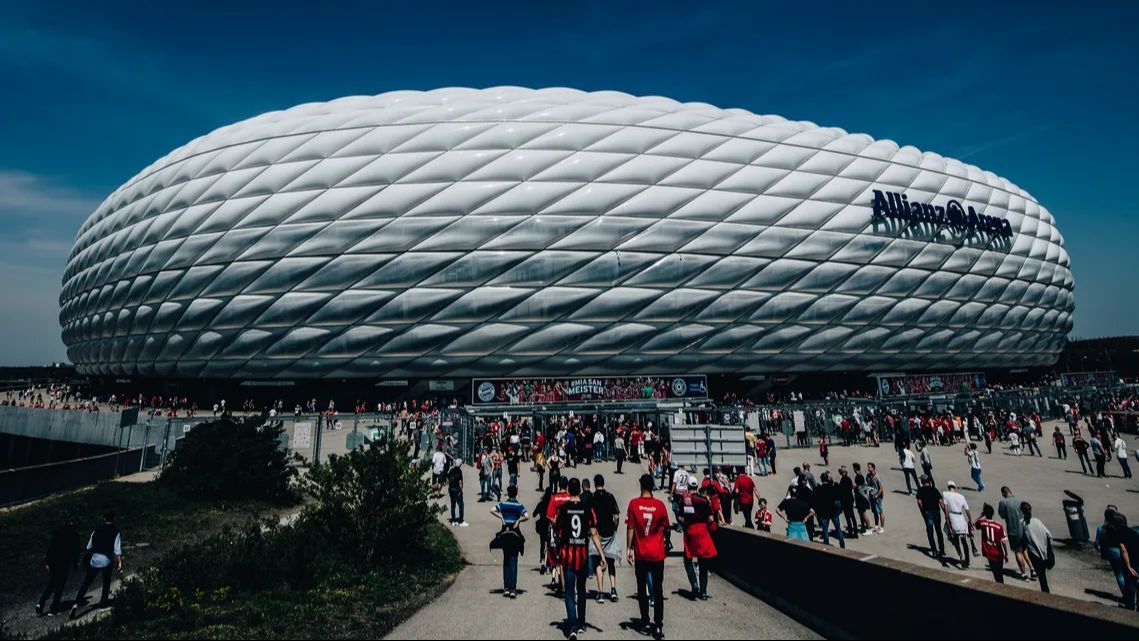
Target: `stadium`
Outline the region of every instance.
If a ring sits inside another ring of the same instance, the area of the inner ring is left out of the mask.
[[[402,91],[302,105],[218,128],[161,158],[109,195],[78,231],[63,278],[60,320],[69,358],[82,374],[232,381],[255,380],[600,376],[976,370],[1052,366],[1063,349],[1072,323],[1074,285],[1062,237],[1050,212],[1012,182],[971,165],[867,135],[742,110],[613,92],[497,87]]]

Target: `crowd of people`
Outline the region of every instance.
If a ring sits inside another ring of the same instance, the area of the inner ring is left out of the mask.
[[[816,475],[809,460],[792,465],[785,493],[763,497],[754,478],[779,475],[777,432],[744,428],[747,465],[696,469],[673,462],[667,432],[633,420],[565,414],[537,425],[530,417],[480,419],[480,434],[472,465],[478,479],[478,502],[488,504],[501,525],[492,546],[503,551],[503,596],[518,598],[518,564],[526,549],[521,524],[533,521],[538,539],[537,566],[550,580],[550,589],[566,600],[566,631],[573,639],[584,632],[587,600],[618,601],[617,564],[627,552],[634,567],[641,627],[650,634],[663,636],[663,608],[660,584],[673,532],[681,536],[685,574],[693,600],[708,598],[708,573],[717,555],[711,533],[721,527],[742,527],[782,533],[791,538],[845,547],[849,539],[887,535],[886,484],[875,462],[855,463]],[[998,583],[1010,575],[1050,592],[1049,573],[1055,566],[1053,535],[1031,506],[1005,487],[998,505],[982,504],[977,511],[955,481],[939,482],[943,457],[956,451],[980,492],[984,490],[982,454],[1005,447],[1010,454],[1041,456],[1045,420],[1039,413],[992,409],[984,412],[886,411],[874,418],[873,436],[865,436],[861,416],[843,416],[834,429],[835,441],[849,447],[876,447],[893,442],[908,495],[912,496],[928,540],[928,554],[951,567],[968,568],[982,557]],[[1056,410],[1069,421],[1066,433],[1058,427],[1051,438],[1059,457],[1068,439],[1079,452],[1086,431],[1089,451],[1096,462],[1114,455],[1129,478],[1127,445],[1109,410],[1092,409],[1074,399]],[[1134,609],[1139,567],[1139,534],[1127,527],[1124,514],[1112,506],[1097,534],[1097,547],[1112,566],[1124,606]],[[462,462],[449,457],[443,442],[433,458],[437,484],[448,484],[454,526],[465,527]],[[644,470],[640,495],[619,500],[608,491],[604,475],[579,473],[577,467],[610,461],[617,474],[625,473],[626,462]],[[530,473],[541,495],[535,506],[522,505],[518,489]],[[830,433],[815,438],[824,465],[829,467]],[[1005,571],[1012,560],[1017,571]],[[1084,473],[1097,473],[1089,463]]]

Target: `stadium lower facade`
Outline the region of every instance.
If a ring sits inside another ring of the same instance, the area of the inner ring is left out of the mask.
[[[1065,345],[1075,301],[1068,255],[1052,215],[1027,193],[1001,177],[955,160],[836,129],[702,104],[608,92],[503,87],[390,93],[296,106],[224,127],[172,151],[113,192],[80,228],[63,277],[60,320],[69,356],[79,372],[91,375],[217,379],[408,378],[861,371],[952,371],[1051,365]]]

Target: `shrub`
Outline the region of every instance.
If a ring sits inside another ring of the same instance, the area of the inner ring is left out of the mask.
[[[292,481],[296,472],[290,467],[287,453],[280,448],[278,440],[283,431],[279,424],[261,424],[259,420],[236,421],[227,416],[219,420],[199,425],[190,431],[178,447],[160,478],[161,483],[186,496],[211,500],[253,499],[279,503],[296,502],[297,496]]]

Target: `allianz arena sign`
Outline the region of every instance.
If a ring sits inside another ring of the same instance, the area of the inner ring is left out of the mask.
[[[1055,219],[1033,196],[1006,179],[959,161],[841,129],[710,105],[612,92],[497,87],[402,91],[301,105],[227,125],[172,150],[111,193],[79,228],[62,280],[60,322],[69,358],[84,374],[258,380],[325,378],[542,378],[838,371],[963,371],[1052,364],[1065,344],[1075,303],[1069,257]]]
[[[977,213],[972,205],[966,210],[959,201],[951,199],[943,205],[928,203],[911,202],[906,194],[875,189],[873,201],[873,219],[876,221],[888,218],[904,221],[913,224],[927,223],[961,232],[978,232],[1005,239],[1013,238],[1013,230],[1008,220]]]

